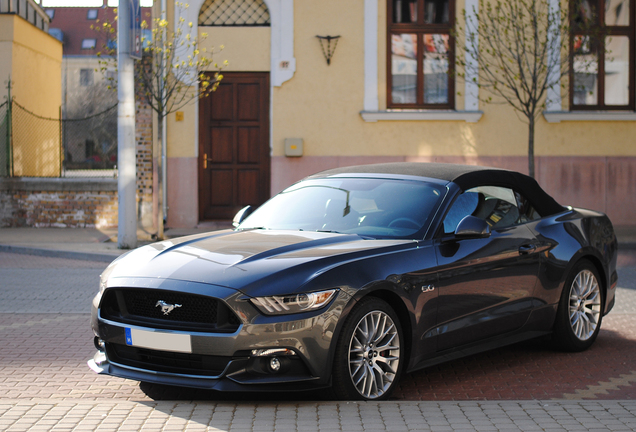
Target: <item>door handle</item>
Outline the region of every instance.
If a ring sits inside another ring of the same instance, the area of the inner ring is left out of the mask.
[[[519,253],[520,255],[524,255],[529,254],[535,251],[537,247],[533,244],[525,244],[519,247]]]
[[[208,162],[207,153],[204,154],[203,164],[203,168],[206,169],[208,168]]]

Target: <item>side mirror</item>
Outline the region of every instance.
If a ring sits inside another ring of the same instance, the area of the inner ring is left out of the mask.
[[[471,215],[470,215],[463,218],[459,223],[456,229],[455,234],[455,238],[476,238],[489,237],[491,233],[489,225],[484,220]]]
[[[243,208],[237,212],[233,219],[232,224],[235,228],[239,226],[253,211],[254,210],[252,206],[248,205]]]

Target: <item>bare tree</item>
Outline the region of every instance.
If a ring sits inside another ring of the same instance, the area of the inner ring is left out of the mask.
[[[73,87],[68,90],[65,111],[64,131],[65,167],[73,169],[110,169],[116,164],[116,160],[117,140],[117,112],[114,108],[117,103],[117,94],[107,88],[106,79],[98,75],[93,83],[92,77],[90,83]],[[87,69],[92,74],[93,70]]]
[[[585,39],[576,44],[576,50],[570,49],[571,22],[567,5],[557,0],[479,0],[479,7],[463,12],[465,27],[458,26],[456,32],[458,41],[457,52],[457,76],[475,83],[479,89],[485,90],[488,96],[479,95],[479,100],[485,103],[501,103],[511,105],[528,125],[528,170],[530,176],[535,177],[534,150],[535,124],[538,116],[568,88],[561,81],[571,73],[575,54],[578,71],[592,71],[583,64],[590,58],[582,55],[594,36],[590,28]],[[582,33],[586,33],[587,20],[577,19],[575,24]]]
[[[215,91],[223,77],[220,72],[223,67],[227,65],[227,60],[219,65],[213,62],[213,55],[224,48],[208,50],[200,47],[202,41],[196,35],[192,35],[193,24],[185,22],[184,18],[179,18],[175,24],[169,23],[165,18],[156,17],[150,26],[145,20],[141,23],[143,31],[151,28],[150,36],[141,37],[143,57],[136,64],[135,79],[137,97],[141,97],[157,113],[159,142],[163,142],[163,127],[166,116],[179,110],[188,104]],[[116,34],[112,23],[105,22],[95,27],[97,31],[110,36],[111,41],[106,47],[104,55],[98,54],[102,59],[100,63],[102,70],[116,65],[116,49],[112,42]],[[157,156],[158,168],[159,209],[157,219],[157,238],[164,239],[164,227],[163,196],[161,192],[165,181],[163,177],[165,160]],[[181,16],[183,11],[188,8],[187,4],[177,2],[175,16]],[[116,87],[116,81],[111,79],[111,88]],[[207,34],[203,33],[202,39],[207,38]],[[209,73],[204,73],[209,69],[213,70]],[[165,147],[161,151],[165,155]]]

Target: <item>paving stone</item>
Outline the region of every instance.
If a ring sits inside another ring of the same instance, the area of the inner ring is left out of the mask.
[[[433,430],[469,430],[468,426],[481,430],[537,430],[544,426],[548,430],[597,428],[601,430],[636,430],[636,401],[636,383],[628,377],[635,375],[633,359],[636,355],[636,290],[619,288],[617,306],[604,320],[601,334],[593,347],[584,353],[568,354],[555,352],[538,342],[527,342],[405,375],[392,401],[378,403],[362,402],[304,401],[294,395],[294,403],[287,401],[289,394],[276,394],[272,401],[251,403],[227,403],[219,393],[168,388],[97,375],[88,370],[85,362],[94,352],[88,314],[81,299],[91,299],[95,292],[96,276],[104,267],[56,261],[55,265],[40,256],[34,262],[22,254],[19,265],[12,265],[0,257],[0,278],[4,295],[4,281],[26,280],[24,292],[7,291],[0,308],[0,430],[53,429],[62,430],[72,426],[77,430],[170,430],[286,430],[294,426],[305,432],[320,430]],[[41,279],[55,269],[69,276],[64,287],[63,276]],[[562,400],[569,395],[580,395],[595,400]],[[537,401],[537,396],[555,401]],[[43,308],[48,301],[55,308]],[[479,401],[463,400],[476,397]]]

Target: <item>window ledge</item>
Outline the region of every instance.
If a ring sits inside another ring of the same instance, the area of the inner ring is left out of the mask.
[[[632,111],[567,111],[549,112],[545,111],[543,114],[545,119],[550,123],[559,123],[562,121],[636,121],[636,112]]]
[[[387,110],[383,111],[361,111],[360,113],[365,122],[373,122],[390,120],[395,121],[413,120],[418,121],[464,121],[474,123],[478,122],[483,115],[483,111],[466,111],[444,110]]]

